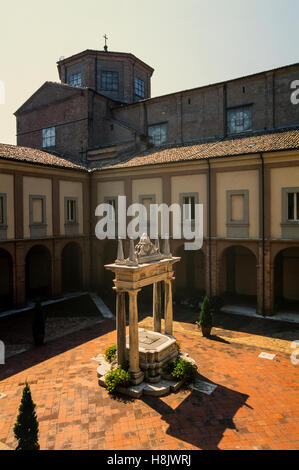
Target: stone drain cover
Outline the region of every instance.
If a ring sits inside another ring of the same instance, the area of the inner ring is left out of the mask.
[[[190,384],[189,387],[191,390],[195,390],[206,394],[209,395],[214,392],[217,387],[217,385],[199,380],[200,379],[196,379],[194,383]]]

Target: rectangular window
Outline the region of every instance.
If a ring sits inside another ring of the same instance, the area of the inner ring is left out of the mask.
[[[163,124],[159,124],[150,126],[148,128],[148,135],[150,139],[150,142],[156,146],[158,146],[166,142],[167,142],[167,125],[168,124],[164,123]]]
[[[79,73],[77,73],[70,75],[68,82],[70,85],[75,86],[82,86],[82,76],[81,72]]]
[[[226,212],[226,216],[227,238],[249,238],[249,190],[227,190],[226,193],[227,203]]]
[[[42,195],[29,195],[29,216],[30,234],[32,238],[45,237],[47,233],[46,216],[46,196]]]
[[[42,147],[45,148],[50,147],[54,147],[55,145],[55,127],[51,127],[42,130]]]
[[[6,201],[7,195],[3,193],[4,194],[0,194],[0,240],[4,240],[7,239],[7,212]]]
[[[65,218],[65,222],[64,226],[65,228],[65,235],[70,236],[74,236],[78,235],[79,231],[78,214],[78,198],[76,197],[65,197],[64,200]]]
[[[244,195],[242,194],[232,194],[231,197],[231,221],[242,221],[244,217]]]
[[[114,71],[102,71],[101,74],[101,89],[107,91],[118,91],[119,87],[119,73]]]
[[[299,221],[299,192],[288,192],[287,196],[288,196],[287,200],[288,208],[287,206],[288,220],[291,221]]]
[[[0,195],[0,225],[2,225],[6,223],[5,220],[5,202],[5,195]]]
[[[144,195],[139,195],[139,204],[141,204],[145,207],[146,211],[146,220],[143,220],[141,215],[141,219],[139,228],[142,232],[146,232],[149,236],[150,234],[150,206],[155,203],[156,199],[156,195],[154,194],[142,194]],[[154,221],[151,222],[154,224]]]
[[[183,203],[185,206],[185,220],[192,221],[196,220],[195,219],[195,205],[196,201],[195,200],[195,196],[184,196],[183,199]]]
[[[191,223],[191,226],[194,225],[195,219],[195,212],[196,204],[198,204],[198,193],[180,193],[179,197],[181,208],[181,221],[182,223],[186,222]]]
[[[36,224],[42,224],[43,222],[43,199],[41,198],[33,198],[32,201],[32,222]]]
[[[66,204],[66,222],[69,223],[73,223],[77,222],[77,200],[75,199],[67,199]]]
[[[145,82],[141,79],[137,77],[135,77],[135,95],[140,98],[144,98],[145,96]]]
[[[104,200],[105,204],[107,204],[110,206],[108,212],[107,216],[109,221],[112,221],[117,220],[117,197],[105,197]]]
[[[252,106],[247,106],[245,107],[235,108],[227,111],[227,128],[229,134],[236,134],[248,131],[252,129]]]

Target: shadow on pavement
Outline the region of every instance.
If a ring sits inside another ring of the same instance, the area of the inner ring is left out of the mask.
[[[186,397],[178,407],[174,409],[171,407],[160,398],[150,397],[144,397],[143,401],[161,415],[161,419],[166,422],[169,426],[166,431],[168,435],[184,441],[203,450],[217,450],[220,442],[226,429],[234,429],[238,431],[233,421],[234,417],[240,408],[244,406],[251,408],[246,402],[249,396],[230,389],[219,384],[216,389],[210,396],[200,392],[193,391]],[[213,383],[204,377],[199,375],[199,379],[209,383]]]
[[[19,354],[7,359],[6,363],[4,365],[0,365],[0,381],[5,379],[25,370],[43,362],[55,356],[63,353],[78,346],[115,330],[115,320],[107,319],[99,324],[68,334],[67,335],[50,341],[41,346],[35,347],[28,351]]]

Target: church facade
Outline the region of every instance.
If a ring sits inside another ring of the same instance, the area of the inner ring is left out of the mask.
[[[116,258],[116,240],[98,240],[95,235],[95,209],[101,202],[109,202],[117,211],[118,195],[127,196],[127,206],[137,201],[148,207],[150,203],[189,204],[191,220],[195,203],[202,203],[204,208],[204,238],[202,250],[184,251],[184,240],[170,240],[172,254],[183,257],[176,270],[176,295],[178,299],[197,293],[221,296],[225,302],[252,306],[258,313],[270,315],[283,309],[299,312],[299,105],[291,101],[292,85],[299,77],[299,63],[237,79],[158,97],[151,98],[151,77],[154,69],[132,54],[88,50],[57,62],[60,83],[46,82],[17,110],[17,146],[0,144],[0,286],[1,309],[24,306],[27,300],[36,296],[55,297],[72,290],[111,290],[112,281],[103,266]]]

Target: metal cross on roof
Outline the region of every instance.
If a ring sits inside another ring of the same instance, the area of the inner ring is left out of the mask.
[[[108,48],[107,43],[108,38],[106,34],[102,37],[105,39],[105,44],[104,49],[107,53]]]

